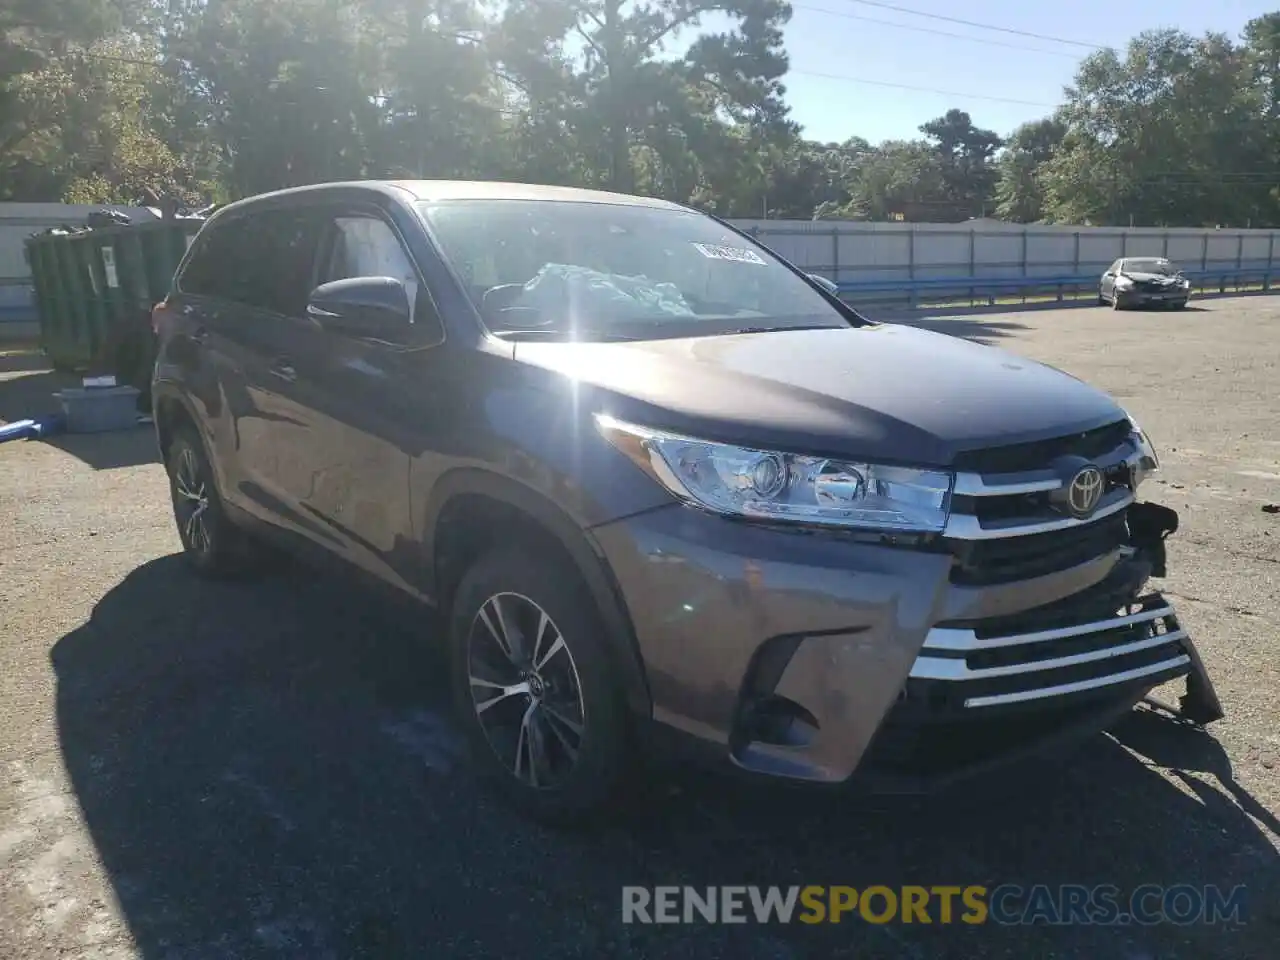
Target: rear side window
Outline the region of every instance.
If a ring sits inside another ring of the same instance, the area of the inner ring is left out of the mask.
[[[309,292],[317,233],[313,217],[306,211],[270,210],[215,221],[203,230],[195,242],[190,259],[177,281],[181,292],[230,301],[286,315],[302,315]]]

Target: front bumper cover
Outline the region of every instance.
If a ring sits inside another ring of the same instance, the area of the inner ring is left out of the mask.
[[[1221,707],[1193,643],[1163,596],[1144,590],[1149,576],[1164,574],[1164,539],[1177,528],[1176,512],[1141,502],[1130,507],[1130,542],[1105,556],[1047,576],[974,589],[950,583],[951,554],[736,522],[676,506],[597,528],[595,535],[628,603],[654,698],[654,719],[691,736],[744,770],[773,776],[830,783],[851,780],[885,790],[925,790],[1074,736],[1098,732],[1165,681],[1187,678],[1181,713],[1200,724],[1221,718]]]

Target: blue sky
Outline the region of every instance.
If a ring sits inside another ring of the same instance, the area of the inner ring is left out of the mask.
[[[805,136],[822,141],[841,141],[856,134],[873,142],[918,136],[916,127],[952,107],[967,110],[978,125],[1006,134],[1018,124],[1047,114],[1060,101],[1062,88],[1071,82],[1078,62],[1090,49],[984,30],[898,12],[850,0],[793,0],[796,9],[785,34],[791,69],[785,80],[793,120],[803,125]],[[1041,6],[1028,0],[884,0],[896,6],[1087,43],[1122,46],[1134,35],[1151,28],[1176,27],[1198,35],[1213,30],[1237,36],[1247,20],[1280,7],[1280,0],[1069,0]],[[976,96],[951,96],[858,83],[813,74],[861,78]],[[978,42],[903,27],[923,28],[988,41]],[[982,99],[978,96],[1024,101],[1013,103]]]

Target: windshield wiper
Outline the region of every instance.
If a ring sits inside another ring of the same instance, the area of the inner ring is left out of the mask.
[[[828,330],[851,329],[845,326],[826,324],[808,324],[804,325],[751,326],[739,328],[728,331],[729,334],[746,334],[814,330]]]
[[[524,330],[505,330],[492,332],[494,336],[506,340],[535,340],[561,338],[572,341],[581,342],[626,342],[637,341],[642,338],[609,332],[594,330],[567,331],[560,329],[528,329]]]

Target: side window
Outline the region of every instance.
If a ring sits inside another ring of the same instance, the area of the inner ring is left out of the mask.
[[[319,283],[358,277],[390,277],[404,282],[411,309],[416,312],[419,284],[417,273],[395,230],[385,221],[374,216],[349,215],[333,218],[330,245],[318,279]]]
[[[185,293],[203,296],[217,297],[223,294],[224,281],[231,271],[232,263],[231,225],[224,227],[221,222],[215,221],[202,229],[194,241],[191,255],[177,280],[177,287]]]
[[[315,249],[316,232],[305,211],[268,210],[213,222],[198,237],[191,258],[178,281],[179,288],[184,292],[227,300],[290,316],[300,316],[305,308]]]

